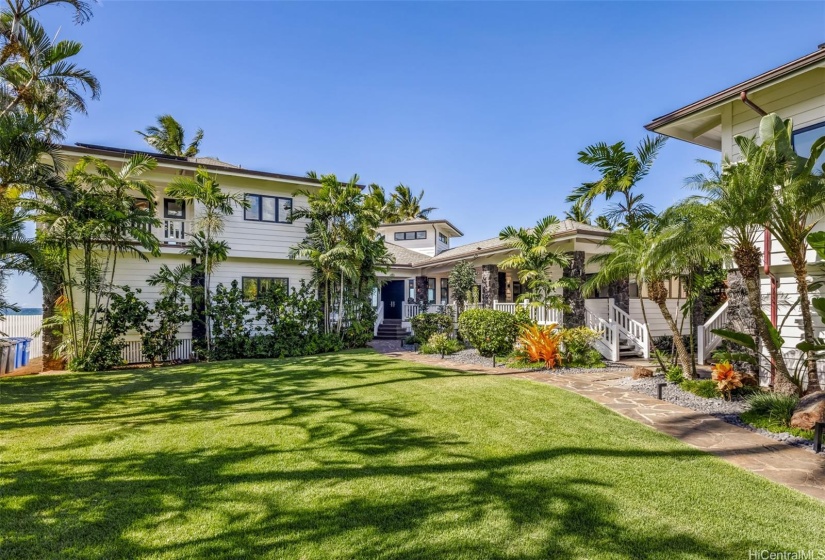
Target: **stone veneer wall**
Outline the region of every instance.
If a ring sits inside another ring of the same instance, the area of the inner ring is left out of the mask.
[[[579,283],[579,287],[573,289],[563,288],[563,299],[567,307],[564,312],[563,317],[563,326],[566,328],[573,328],[585,325],[585,300],[581,292],[580,286],[584,282],[585,276],[585,253],[582,251],[574,251],[569,253],[571,260],[569,265],[563,269],[562,277],[576,279]]]
[[[727,329],[745,333],[753,336],[759,346],[759,339],[756,329],[756,321],[751,312],[748,302],[748,294],[746,285],[738,271],[728,271],[727,282],[728,286],[727,291],[727,295],[729,304]],[[737,366],[758,376],[759,372],[758,368],[746,363],[736,363]]]
[[[488,308],[492,307],[493,302],[498,296],[499,287],[498,278],[498,266],[493,264],[489,265],[482,265],[481,270],[481,303],[483,307]]]

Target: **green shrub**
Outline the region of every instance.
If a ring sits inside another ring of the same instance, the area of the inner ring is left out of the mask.
[[[426,354],[452,354],[464,349],[463,344],[456,340],[451,338],[446,333],[437,333],[432,335],[425,344],[421,345],[419,352]]]
[[[414,338],[417,343],[422,344],[426,343],[433,334],[448,334],[452,331],[453,323],[451,315],[442,313],[422,313],[412,318],[411,323]]]
[[[523,305],[516,305],[515,314],[517,324],[521,327],[528,327],[534,325],[535,321],[531,319],[529,310],[527,306]]]
[[[473,309],[463,312],[459,318],[459,331],[465,340],[478,350],[482,356],[489,357],[508,354],[512,351],[519,331],[519,326],[515,315],[502,311],[487,309]]]
[[[599,367],[604,365],[604,360],[601,354],[593,347],[593,343],[600,338],[600,334],[592,329],[584,326],[580,327],[561,329],[561,337],[563,348],[563,364],[568,367]]]
[[[716,398],[721,396],[721,394],[717,387],[717,384],[711,380],[691,380],[685,379],[680,383],[680,387],[684,390],[704,398]]]
[[[793,412],[799,401],[798,397],[791,395],[785,395],[774,393],[758,393],[749,397],[747,402],[750,406],[749,412],[767,419],[773,423],[785,427],[789,426]]]
[[[677,366],[670,367],[665,374],[666,381],[677,384],[681,384],[685,379],[681,367]]]

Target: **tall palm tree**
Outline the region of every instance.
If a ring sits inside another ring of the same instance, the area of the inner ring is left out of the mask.
[[[170,114],[157,116],[157,124],[148,126],[144,131],[136,131],[150,146],[161,153],[172,156],[190,158],[198,155],[201,142],[204,136],[203,130],[198,128],[188,145],[185,140],[185,133],[181,124]]]
[[[599,171],[600,178],[593,182],[587,182],[576,188],[565,201],[580,204],[593,201],[603,195],[608,201],[618,194],[624,198],[622,203],[612,206],[608,216],[613,225],[622,224],[632,228],[641,227],[650,216],[653,209],[648,205],[641,203],[641,195],[633,192],[638,183],[649,173],[653,163],[667,139],[662,136],[644,138],[634,152],[627,150],[623,141],[611,145],[601,142],[587,147],[579,153],[579,161]]]
[[[374,184],[370,184],[368,188],[368,193],[364,200],[365,208],[371,212],[377,214],[381,223],[392,223],[400,221],[398,217],[398,208],[394,196],[387,197],[385,190],[380,185]]]
[[[776,188],[766,227],[784,249],[793,268],[796,281],[805,342],[816,344],[808,283],[808,236],[821,220],[825,211],[825,177],[822,170],[816,171],[816,163],[825,148],[825,136],[814,142],[811,152],[807,157],[800,157],[794,151],[792,143],[793,125],[791,119],[783,121],[774,113],[762,118],[760,129],[763,140],[763,148],[769,149],[775,158]],[[810,354],[807,362],[808,392],[820,391],[816,359]]]
[[[779,344],[772,335],[770,322],[762,310],[760,271],[762,254],[757,244],[770,218],[775,186],[774,160],[769,151],[756,143],[753,139],[737,136],[735,140],[745,160],[734,163],[726,158],[721,168],[712,162],[702,161],[708,169],[707,174],[699,174],[685,180],[688,186],[702,191],[701,199],[707,204],[709,218],[724,228],[724,240],[746,286],[748,306],[756,324],[756,330],[776,369],[774,387],[776,391],[787,394],[795,394],[800,392],[791,377]]]
[[[225,229],[225,218],[233,214],[235,206],[243,208],[249,207],[249,203],[240,192],[229,193],[222,190],[216,178],[200,167],[192,177],[179,176],[174,178],[166,189],[166,194],[171,197],[183,201],[190,207],[199,209],[194,224],[196,230],[202,237],[202,242],[197,246],[203,249],[202,263],[204,276],[204,304],[207,317],[209,316],[210,294],[210,279],[215,267],[227,255],[226,251],[209,251],[216,243],[215,237]],[[210,320],[205,323],[207,351],[211,351],[211,335]]]
[[[563,268],[571,263],[571,257],[563,252],[551,249],[555,234],[559,226],[559,220],[554,216],[548,216],[539,220],[533,228],[517,228],[508,225],[499,233],[499,239],[517,252],[505,259],[498,265],[504,269],[516,269],[521,284],[527,287],[527,291],[519,297],[519,302],[528,299],[535,305],[558,309],[564,308],[564,299],[556,293],[561,288],[577,288],[569,279],[562,278],[553,280],[550,269],[555,266]]]
[[[88,93],[94,100],[100,97],[100,83],[91,72],[76,65],[69,60],[81,52],[83,46],[77,42],[64,40],[53,43],[41,25],[30,17],[26,16],[19,22],[22,30],[17,54],[0,67],[0,116],[5,115],[20,105],[30,109],[47,96],[58,96],[70,109],[85,113],[86,107],[84,95]]]
[[[396,210],[396,221],[402,221],[414,219],[427,219],[430,213],[438,208],[432,207],[422,208],[421,205],[424,195],[424,189],[415,197],[409,187],[400,183],[395,189],[392,196]]]

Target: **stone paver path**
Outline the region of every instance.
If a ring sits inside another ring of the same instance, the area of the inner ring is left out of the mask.
[[[373,346],[376,350],[389,356],[414,362],[457,370],[507,376],[550,384],[589,398],[623,415],[681,440],[699,449],[715,455],[731,463],[825,502],[825,454],[816,455],[806,450],[794,447],[732,425],[705,414],[615,386],[615,380],[627,376],[628,371],[614,370],[594,373],[555,375],[542,372],[485,367],[458,363],[435,356],[403,351],[397,342],[374,341]]]

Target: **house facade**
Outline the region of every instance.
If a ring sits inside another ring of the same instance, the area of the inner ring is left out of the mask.
[[[737,135],[757,136],[760,119],[765,113],[777,113],[782,119],[793,119],[793,143],[798,154],[808,156],[814,140],[825,135],[825,43],[811,53],[697,101],[654,120],[645,126],[650,131],[717,150],[721,157],[735,161],[742,157],[734,140]],[[781,324],[787,314],[782,332],[785,342],[784,352],[794,359],[800,355],[794,346],[803,338],[801,315],[794,303],[798,296],[794,275],[788,258],[776,240],[763,234],[761,241],[763,250],[762,291],[765,311],[775,324]],[[734,315],[741,313],[741,309],[730,309],[726,306],[699,332],[699,338],[705,340],[705,348],[699,351],[707,354],[718,341],[710,332],[710,328],[718,328],[730,322]],[[815,251],[808,250],[808,263],[814,265],[819,262]],[[825,326],[817,320],[815,326],[817,337],[825,335]],[[809,266],[809,274],[824,276],[825,271],[818,271],[816,266]],[[815,230],[825,230],[825,223],[819,222]],[[821,288],[813,296],[824,296]],[[736,277],[732,274],[731,281],[735,284]]]

